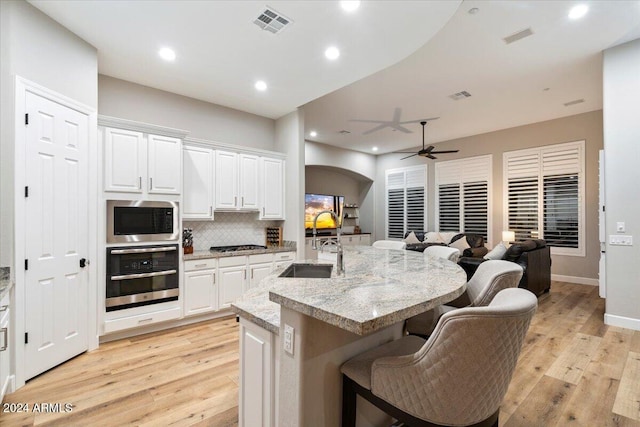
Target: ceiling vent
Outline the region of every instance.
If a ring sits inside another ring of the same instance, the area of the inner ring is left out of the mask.
[[[515,42],[532,35],[534,34],[531,28],[526,28],[528,29],[523,30],[511,35],[504,38],[503,39],[507,45]]]
[[[463,91],[459,92],[449,96],[452,99],[457,101],[458,100],[459,100],[471,97],[471,94],[467,91]]]
[[[565,103],[564,104],[565,108],[566,107],[578,104],[585,102],[585,100],[583,99],[579,99]]]
[[[350,134],[351,132],[347,130],[341,130],[337,133],[344,135]]]
[[[290,25],[293,21],[266,5],[265,8],[260,14],[253,22],[257,25],[262,29],[270,32],[276,34],[281,32]]]

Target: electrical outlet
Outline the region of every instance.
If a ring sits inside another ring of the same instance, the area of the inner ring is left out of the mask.
[[[291,325],[285,324],[284,332],[284,336],[283,343],[284,351],[289,354],[292,355],[294,354],[294,329]]]

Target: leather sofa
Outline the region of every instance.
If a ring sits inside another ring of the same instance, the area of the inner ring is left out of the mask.
[[[442,243],[432,243],[424,242],[427,232],[414,232],[420,243],[407,243],[406,250],[410,250],[414,251],[423,252],[427,247],[435,245],[448,246],[462,238],[465,238],[469,248],[463,249],[461,256],[466,257],[472,257],[481,258],[488,253],[488,249],[484,246],[485,242],[482,235],[468,233],[459,233],[454,235],[448,244]],[[404,237],[406,239],[410,232],[407,232]]]
[[[551,279],[551,265],[550,248],[546,245],[546,241],[540,239],[536,240],[529,240],[512,244],[501,259],[517,263],[523,268],[523,276],[518,286],[530,291],[539,296],[550,291]],[[479,265],[487,259],[482,258],[471,257],[462,256],[457,263],[465,270],[468,280],[472,277]]]

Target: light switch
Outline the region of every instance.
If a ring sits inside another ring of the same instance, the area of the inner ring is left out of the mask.
[[[625,222],[617,222],[616,225],[616,231],[620,233],[624,233],[625,231]]]
[[[611,245],[628,246],[632,246],[633,244],[632,236],[626,235],[610,235],[609,238],[609,244]]]

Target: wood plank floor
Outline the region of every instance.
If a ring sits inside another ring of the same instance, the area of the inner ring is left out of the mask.
[[[5,397],[4,403],[28,403],[32,410],[35,403],[71,403],[73,410],[67,413],[58,412],[0,413],[0,426],[167,426],[171,425],[232,426],[238,423],[238,326],[233,317],[103,344],[98,350],[84,354],[30,381],[20,390]],[[603,325],[604,301],[599,298],[595,287],[553,282],[551,293],[540,298],[538,311],[532,323],[511,385],[501,408],[500,425],[509,427],[532,426],[640,426],[640,332]]]

